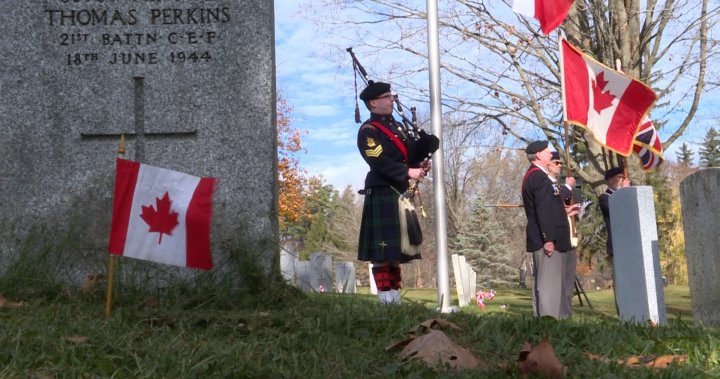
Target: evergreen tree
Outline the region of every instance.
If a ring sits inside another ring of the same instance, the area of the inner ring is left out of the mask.
[[[693,162],[693,158],[694,152],[688,147],[686,143],[683,142],[678,153],[678,163],[687,167],[692,166]]]
[[[712,167],[720,167],[720,135],[715,128],[710,127],[699,150],[699,156],[700,166],[705,168]]]
[[[331,184],[325,184],[322,178],[318,177],[313,177],[309,179],[308,188],[305,198],[305,202],[309,216],[304,219],[301,236],[302,242],[301,258],[305,258],[314,252],[319,252],[328,251],[332,246],[331,236],[328,230],[328,220],[335,211],[337,207],[337,201],[338,193]]]
[[[483,286],[512,285],[517,283],[517,268],[510,266],[512,252],[510,248],[502,242],[506,236],[506,232],[499,222],[495,219],[485,206],[485,199],[481,196],[475,200],[468,223],[459,230],[452,244],[456,253],[464,255],[467,261],[477,273],[478,285]]]
[[[328,220],[328,227],[331,237],[330,237],[339,256],[346,260],[351,260],[355,259],[357,252],[359,232],[362,214],[362,206],[352,187],[349,184],[342,193],[336,198],[336,209]]]

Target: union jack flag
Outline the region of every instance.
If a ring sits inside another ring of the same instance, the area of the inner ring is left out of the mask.
[[[648,171],[654,169],[663,162],[663,148],[656,129],[650,118],[646,115],[641,122],[641,125],[635,138],[633,145],[633,151],[637,154],[641,161],[643,170]]]

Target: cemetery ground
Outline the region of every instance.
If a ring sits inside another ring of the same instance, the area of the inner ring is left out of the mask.
[[[530,290],[497,288],[497,295],[483,311],[473,304],[449,315],[436,313],[437,293],[436,289],[405,289],[402,305],[379,305],[376,297],[361,291],[357,294],[304,293],[279,281],[232,290],[212,288],[191,289],[181,286],[159,292],[124,289],[117,292],[111,318],[104,316],[105,283],[74,290],[58,285],[46,285],[38,277],[31,280],[0,277],[0,378],[67,378],[88,377],[149,378],[356,378],[379,377],[438,378],[521,377],[516,364],[525,341],[535,345],[547,336],[555,354],[572,378],[658,377],[665,378],[716,377],[720,376],[718,330],[693,327],[688,287],[665,287],[669,324],[656,326],[621,323],[616,319],[611,290],[587,291],[594,309],[575,301],[575,316],[567,321],[531,318]],[[418,359],[402,361],[399,350],[386,351],[386,347],[406,338],[412,328],[429,319],[445,319],[461,328],[442,330],[457,344],[468,349],[481,363],[474,369],[429,368]],[[667,368],[649,368],[642,364],[660,356],[672,356]]]

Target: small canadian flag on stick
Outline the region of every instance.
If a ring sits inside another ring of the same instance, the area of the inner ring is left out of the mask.
[[[215,178],[202,178],[171,170],[160,168],[123,159],[117,159],[117,166],[109,249],[110,254],[119,255],[173,265],[210,270],[213,266],[210,249],[210,231],[212,208],[212,197],[215,182]]]

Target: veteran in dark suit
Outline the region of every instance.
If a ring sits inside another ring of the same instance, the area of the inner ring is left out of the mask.
[[[558,318],[564,318],[572,316],[572,292],[569,288],[574,288],[574,274],[571,281],[567,272],[574,272],[575,267],[569,267],[576,259],[575,251],[571,244],[568,217],[576,214],[578,210],[577,206],[566,208],[558,185],[549,177],[548,167],[551,163],[552,156],[547,141],[534,141],[527,146],[526,153],[531,164],[522,181],[522,198],[527,219],[526,234],[526,250],[533,253],[533,271],[534,279],[533,295],[535,316],[547,316]]]
[[[616,310],[619,316],[619,311],[617,303],[615,280],[615,274],[613,258],[614,254],[613,250],[611,226],[610,219],[609,198],[617,189],[630,186],[630,181],[625,177],[624,170],[620,167],[612,167],[606,171],[604,178],[608,186],[605,192],[599,195],[598,203],[603,216],[605,228],[607,232],[606,249],[612,270],[613,282],[613,290],[615,297],[615,302]]]
[[[613,252],[610,221],[609,198],[617,189],[626,187],[630,185],[629,180],[625,177],[623,168],[618,167],[613,167],[606,171],[604,177],[608,187],[604,193],[600,194],[599,199],[599,206],[603,216],[603,218],[607,233],[607,238],[606,247],[609,258],[613,258]]]
[[[560,177],[563,163],[561,159],[560,155],[556,150],[551,153],[551,161],[548,167],[548,172],[552,180],[556,183],[558,183],[558,178]],[[570,205],[572,201],[573,192],[572,191],[576,184],[575,178],[571,176],[567,176],[565,179],[565,183],[559,186],[561,197],[566,205]]]
[[[379,299],[383,303],[400,303],[401,272],[400,265],[414,259],[421,259],[420,255],[409,255],[401,249],[402,234],[399,203],[400,198],[409,188],[409,179],[422,181],[430,170],[430,161],[425,159],[439,147],[439,139],[432,135],[407,129],[392,117],[394,98],[389,84],[369,81],[368,86],[361,92],[360,97],[370,112],[370,118],[362,124],[358,132],[357,145],[362,156],[370,168],[365,180],[363,192],[365,196],[359,237],[358,260],[373,262],[373,276],[377,286]]]

